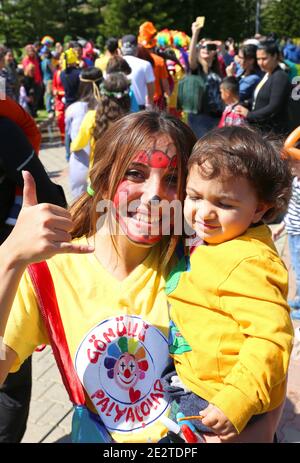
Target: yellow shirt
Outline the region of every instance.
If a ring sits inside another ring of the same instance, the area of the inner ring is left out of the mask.
[[[80,126],[79,132],[76,137],[72,142],[70,147],[72,152],[75,152],[84,149],[90,141],[90,159],[89,163],[92,167],[94,158],[94,148],[95,142],[92,134],[95,124],[96,110],[89,110],[85,115]]]
[[[287,272],[274,247],[268,226],[251,227],[243,236],[217,245],[199,246],[191,256],[191,271],[182,273],[178,284],[168,297],[171,305],[170,316],[180,333],[175,331],[174,341],[170,346],[170,352],[173,352],[177,372],[182,381],[193,392],[220,408],[240,433],[252,415],[265,412],[277,407],[284,400],[286,377],[292,345],[293,329],[286,300],[288,285],[288,277]]]
[[[107,66],[108,62],[111,57],[112,56],[110,56],[106,54],[101,54],[95,61],[95,67],[99,68],[103,73],[106,71]]]
[[[135,268],[128,277],[120,282],[105,270],[93,254],[61,254],[49,259],[48,263],[54,283],[58,303],[70,353],[80,380],[98,413],[116,441],[123,442],[156,442],[166,433],[166,429],[159,421],[160,416],[168,410],[168,404],[161,386],[160,378],[169,361],[168,348],[168,329],[169,321],[166,297],[164,292],[165,280],[162,274],[158,271],[160,263],[160,245],[156,245],[142,264]],[[36,346],[48,342],[44,326],[30,279],[26,271],[22,279],[14,302],[3,341],[16,352],[18,357],[12,371],[16,371],[20,365],[34,350]],[[84,237],[80,242],[87,242]]]

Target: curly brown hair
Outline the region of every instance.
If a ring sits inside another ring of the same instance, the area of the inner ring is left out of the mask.
[[[280,214],[286,211],[291,196],[292,184],[292,177],[289,159],[285,159],[282,140],[265,136],[256,130],[244,127],[232,126],[210,131],[197,142],[194,147],[188,163],[188,171],[195,164],[201,167],[201,175],[209,179],[222,175],[226,178],[243,177],[249,180],[256,193],[258,200],[270,205],[263,217],[264,222],[269,223]]]
[[[93,132],[93,136],[96,142],[112,123],[129,112],[130,108],[130,98],[129,94],[130,84],[124,73],[119,72],[107,74],[106,78],[100,86],[100,91],[101,97],[96,109],[95,125]]]

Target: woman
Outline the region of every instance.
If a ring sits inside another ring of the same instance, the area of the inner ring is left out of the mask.
[[[252,110],[249,110],[241,105],[236,108],[236,112],[246,117],[247,121],[252,125],[257,127],[264,132],[273,132],[277,134],[283,134],[287,132],[288,116],[288,101],[291,90],[288,75],[283,71],[279,65],[280,55],[278,47],[275,42],[264,41],[260,44],[256,53],[258,65],[265,74],[263,78],[256,87],[254,92]]]
[[[174,117],[153,112],[140,112],[125,116],[113,124],[96,143],[96,162],[91,173],[91,195],[85,194],[75,204],[69,213],[57,207],[46,205],[37,206],[32,180],[27,178],[24,205],[18,222],[11,236],[0,249],[0,275],[2,283],[0,290],[2,335],[9,316],[4,338],[6,358],[0,365],[0,382],[10,369],[16,369],[37,345],[48,340],[37,305],[37,300],[27,273],[22,277],[27,265],[47,259],[55,286],[57,300],[70,352],[78,375],[90,398],[87,402],[93,418],[101,426],[98,415],[117,442],[157,442],[167,431],[160,418],[168,408],[160,382],[162,373],[168,365],[168,311],[164,292],[165,280],[177,241],[172,228],[166,234],[162,226],[171,219],[165,206],[177,199],[182,202],[185,182],[185,167],[195,141],[194,135],[186,125]],[[271,440],[280,414],[278,409],[259,421],[252,436],[250,427],[243,435],[248,441]],[[27,230],[31,231],[32,241],[24,243],[23,237]],[[108,214],[116,209],[117,214]]]
[[[98,88],[102,80],[102,74],[101,70],[95,67],[91,67],[83,70],[80,76],[80,81],[78,93],[78,101],[70,105],[66,110],[65,116],[66,132],[72,142],[76,138],[85,115],[89,111],[94,111],[97,105],[99,97],[99,90]],[[87,186],[87,176],[89,163],[90,147],[89,142],[87,145],[76,151],[71,150],[69,162],[69,181],[72,198],[75,199],[85,191]]]
[[[130,99],[129,95],[130,87],[130,83],[123,72],[114,73],[108,74],[106,78],[101,84],[99,89],[98,102],[97,107],[93,110],[89,110],[84,117],[77,135],[71,145],[71,149],[74,153],[84,148],[89,142],[91,146],[90,158],[89,163],[91,169],[94,161],[94,149],[95,143],[105,130],[116,120],[130,111]]]
[[[127,62],[123,57],[116,55],[109,59],[106,69],[106,75],[116,73],[123,72],[128,78],[130,80],[128,76],[131,74],[132,70],[128,63]],[[139,106],[135,97],[133,90],[132,85],[130,85],[129,95],[130,99],[130,112],[135,112],[139,111]]]
[[[54,68],[52,64],[52,55],[50,50],[46,46],[46,49],[42,55],[41,68],[43,80],[45,91],[45,104],[47,113],[49,114],[53,112],[52,100],[53,96],[53,87],[52,89],[53,80]]]
[[[237,72],[236,76],[239,81],[239,91],[240,101],[244,103],[249,102],[252,98],[255,88],[262,78],[263,73],[259,67],[256,58],[256,53],[257,47],[254,45],[250,44],[248,45],[244,45],[239,49],[238,56],[239,63],[241,69]],[[231,76],[235,75],[234,68],[235,70],[236,63],[232,62],[226,69],[227,76]]]
[[[221,75],[217,53],[217,48],[215,44],[208,40],[202,39],[197,45],[200,30],[201,28],[197,22],[192,23],[192,37],[190,45],[189,63],[191,72],[202,77],[205,84],[205,88],[201,107],[196,115],[191,111],[188,116],[188,121],[190,126],[199,139],[207,132],[217,125],[223,110],[223,105],[221,100],[220,91]]]

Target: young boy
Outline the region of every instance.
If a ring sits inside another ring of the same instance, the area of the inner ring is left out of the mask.
[[[190,259],[190,271],[181,273],[173,272],[166,289],[170,306],[171,329],[169,350],[173,357],[178,377],[166,376],[166,389],[179,405],[179,411],[186,416],[200,414],[203,420],[193,422],[198,430],[214,432],[223,440],[228,440],[242,431],[252,417],[275,409],[284,401],[286,378],[292,344],[293,330],[286,301],[288,281],[287,271],[279,257],[272,241],[270,230],[262,221],[270,220],[287,207],[290,196],[292,178],[286,161],[280,158],[279,152],[273,142],[268,142],[259,134],[250,129],[239,127],[228,127],[221,129],[216,129],[207,134],[196,143],[188,164],[187,194],[184,211],[185,219],[204,243],[196,248]]]
[[[245,117],[235,112],[235,107],[240,104],[239,101],[239,85],[238,81],[235,77],[231,76],[223,79],[223,80],[220,86],[221,98],[226,106],[221,117],[218,127],[221,128],[225,126],[236,126],[247,125]]]

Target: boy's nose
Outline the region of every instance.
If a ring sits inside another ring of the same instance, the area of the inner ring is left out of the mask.
[[[197,211],[197,213],[196,215],[200,218],[204,220],[207,219],[212,219],[216,217],[216,213],[211,203],[208,202],[204,200],[205,201],[202,201]]]

